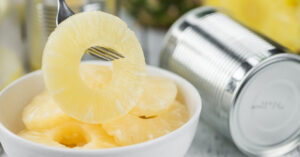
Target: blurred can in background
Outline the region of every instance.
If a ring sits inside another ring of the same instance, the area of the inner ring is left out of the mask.
[[[300,142],[300,115],[298,112],[300,109],[299,97],[300,91],[300,57],[292,54],[286,53],[288,51],[278,44],[256,33],[251,31],[228,16],[212,8],[199,8],[189,12],[175,23],[168,32],[165,41],[162,52],[160,63],[162,67],[172,71],[184,77],[195,85],[198,89],[203,99],[203,109],[202,113],[203,119],[215,128],[221,133],[233,140],[237,147],[246,154],[252,156],[279,156],[286,153],[296,147]]]
[[[18,18],[18,12],[15,5],[17,0],[0,0],[0,91],[13,81],[24,74],[23,61],[22,57],[25,55],[22,53],[23,47],[21,36],[20,24]]]
[[[0,47],[0,91],[4,88],[10,83],[18,78],[24,74],[23,65],[19,57],[15,52],[3,47]]]
[[[7,12],[9,5],[9,1],[7,0],[0,0],[0,24],[1,22],[5,16]]]
[[[56,26],[56,21],[57,5],[56,0],[27,0],[26,13],[26,41],[29,65],[31,70],[35,70],[41,68],[41,63],[42,53],[46,42],[48,37],[55,28]],[[99,10],[107,12],[114,14],[117,14],[119,10],[119,0],[66,0],[67,3],[74,12],[91,11]]]

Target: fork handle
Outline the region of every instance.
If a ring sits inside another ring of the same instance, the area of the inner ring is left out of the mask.
[[[74,13],[68,6],[65,1],[66,0],[57,0],[57,6],[58,6],[57,10],[57,14],[56,25],[60,24],[63,21],[67,18],[73,15],[74,15]]]

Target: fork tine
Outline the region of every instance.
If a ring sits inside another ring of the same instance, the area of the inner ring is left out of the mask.
[[[112,49],[108,48],[101,47],[99,46],[95,46],[95,48],[103,50],[103,52],[105,52],[109,54],[117,56],[119,58],[125,58],[123,55]]]
[[[90,54],[103,60],[107,61],[111,61],[122,58],[126,58],[125,57],[114,50],[113,49],[109,49],[99,46],[93,46],[86,50],[86,53]]]
[[[92,52],[93,53],[88,53],[95,57],[102,60],[107,61],[112,61],[112,60],[101,56]]]
[[[86,53],[90,54],[96,57],[106,61],[112,61],[116,59],[124,58],[124,56],[120,54],[116,51],[112,49],[98,46],[93,46],[95,47],[90,47],[90,48],[86,50]],[[56,25],[57,25],[69,17],[73,15],[74,15],[74,13],[68,6],[65,1],[66,0],[57,0],[58,7],[57,11],[56,20]],[[51,13],[51,10],[48,11]]]
[[[105,56],[102,55],[104,54],[99,53],[96,51],[94,51],[90,49],[89,49],[85,52],[91,55],[106,61],[112,61],[113,59],[105,57]]]
[[[115,59],[107,55],[104,55],[106,54],[99,52],[101,51],[97,51],[91,48],[90,50],[92,50],[90,51],[99,56],[101,56],[109,60],[109,61],[113,61]]]
[[[98,52],[112,59],[119,59],[119,57],[117,57],[111,54],[113,53],[109,52],[103,51],[103,49],[99,49],[95,47],[91,47],[92,50],[93,48],[93,50]]]

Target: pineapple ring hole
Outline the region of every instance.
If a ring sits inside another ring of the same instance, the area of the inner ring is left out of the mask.
[[[156,115],[150,116],[146,116],[142,115],[144,116],[139,116],[140,119],[152,119],[158,117]]]
[[[53,138],[54,138],[55,141],[69,148],[82,147],[87,144],[91,141],[91,137],[89,135],[81,126],[73,124],[69,125],[65,125],[58,128],[56,130]]]

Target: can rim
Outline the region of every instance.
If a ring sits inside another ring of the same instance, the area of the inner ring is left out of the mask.
[[[237,112],[237,105],[238,107],[237,101],[244,88],[248,82],[252,79],[254,75],[261,71],[264,68],[275,63],[277,63],[283,61],[294,61],[300,63],[300,57],[296,55],[287,53],[285,54],[279,54],[272,56],[271,56],[252,68],[245,76],[244,78],[236,89],[237,89],[234,93],[233,95],[232,104],[230,112],[229,123],[230,131],[230,135],[236,146],[244,153],[251,156],[261,156],[265,157],[274,156],[279,156],[287,153],[295,148],[300,145],[300,128],[296,133],[295,131],[295,135],[288,138],[283,143],[269,147],[265,147],[265,150],[259,151],[252,148],[250,148],[244,143],[249,144],[246,142],[242,141],[242,142],[237,140],[236,137],[237,138],[234,134],[237,132],[239,132],[236,125],[235,121],[237,116],[235,116]]]
[[[198,17],[202,17],[210,14],[213,13],[217,12],[216,8],[206,6],[208,7],[201,7],[193,9],[190,11],[186,13],[177,20],[176,21],[170,28],[166,34],[162,43],[164,43],[161,45],[165,45],[162,49],[161,51],[165,53],[161,53],[160,60],[160,67],[166,68],[168,65],[169,60],[170,56],[174,53],[174,49],[175,49],[178,41],[174,38],[172,38],[172,34],[173,35],[175,31],[177,31],[186,20],[188,16],[191,16],[198,15]],[[171,40],[175,40],[173,45],[167,44],[169,43],[173,43],[169,41]],[[168,50],[165,49],[168,48]]]

